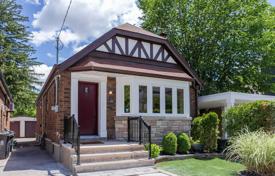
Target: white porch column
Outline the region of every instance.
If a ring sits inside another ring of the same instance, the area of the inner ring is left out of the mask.
[[[21,120],[19,121],[20,125],[20,137],[25,137],[25,121],[23,120]]]
[[[230,92],[230,96],[227,97],[226,102],[225,104],[227,105],[224,107],[224,111],[226,111],[235,105],[235,98]],[[224,130],[223,138],[226,139],[228,139],[228,135],[227,131]],[[226,121],[224,119],[222,126],[223,124],[223,129],[225,129],[226,125]]]

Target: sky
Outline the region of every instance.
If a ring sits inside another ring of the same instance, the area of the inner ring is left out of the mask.
[[[142,14],[136,5],[135,0],[73,0],[71,6],[67,19],[65,23],[65,27],[60,37],[63,44],[63,48],[60,52],[60,62],[64,61],[77,52],[113,27],[127,22],[131,24],[137,25],[141,24],[139,18]],[[23,7],[22,12],[23,16],[28,16],[29,20],[26,24],[33,37],[30,43],[36,51],[34,57],[43,64],[34,68],[36,72],[44,74],[41,78],[43,82],[48,75],[52,67],[56,62],[56,40],[55,42],[56,33],[60,28],[70,0],[15,0]],[[270,3],[275,6],[275,0],[269,0]]]

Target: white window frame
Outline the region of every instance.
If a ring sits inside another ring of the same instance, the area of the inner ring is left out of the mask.
[[[116,113],[117,116],[140,116],[171,117],[175,117],[190,118],[190,88],[191,82],[175,80],[162,79],[137,76],[132,76],[128,75],[130,76],[117,77],[116,84]],[[147,113],[139,113],[139,85],[147,86]],[[160,113],[153,113],[152,94],[152,87],[160,87]],[[165,113],[165,88],[172,88],[172,113]],[[177,114],[177,89],[183,89],[184,93],[184,114]],[[130,113],[124,113],[124,85],[130,85]]]

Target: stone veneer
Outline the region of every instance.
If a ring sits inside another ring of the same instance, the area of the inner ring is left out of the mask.
[[[171,132],[177,133],[184,132],[189,133],[191,128],[191,121],[192,120],[169,117],[144,117],[144,119],[151,127],[152,143],[157,143],[157,144],[161,143],[163,137],[166,133]],[[127,117],[116,117],[115,120],[116,139],[119,140],[127,140],[128,132]]]

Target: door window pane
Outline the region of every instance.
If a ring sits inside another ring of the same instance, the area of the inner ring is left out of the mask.
[[[130,85],[125,85],[124,88],[124,113],[130,113]]]
[[[142,113],[147,113],[147,86],[139,86],[139,112]]]
[[[172,113],[172,88],[165,88],[165,112],[168,113]]]
[[[177,113],[179,114],[183,114],[184,112],[184,90],[182,89],[177,89]]]
[[[153,87],[152,92],[153,90],[153,113],[160,113],[160,87]]]

